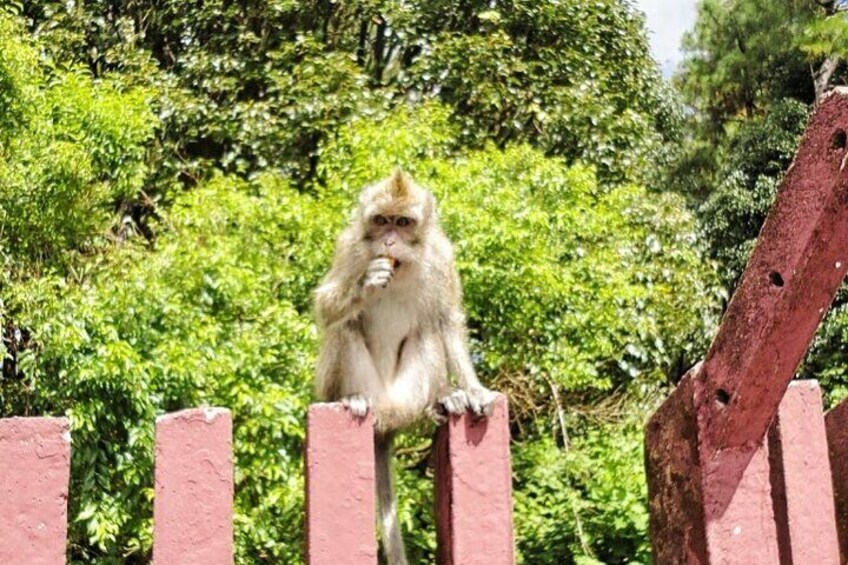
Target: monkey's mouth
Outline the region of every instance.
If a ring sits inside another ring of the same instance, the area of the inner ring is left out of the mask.
[[[390,260],[393,269],[396,269],[400,267],[401,263],[402,262],[398,259],[389,255],[384,256]]]

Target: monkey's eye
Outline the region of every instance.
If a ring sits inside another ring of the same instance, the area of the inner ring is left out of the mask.
[[[389,221],[385,216],[381,215],[377,215],[372,218],[372,222],[380,227],[389,223]]]
[[[412,225],[414,222],[414,220],[410,218],[406,217],[399,217],[395,222],[396,226],[401,227],[406,227]]]

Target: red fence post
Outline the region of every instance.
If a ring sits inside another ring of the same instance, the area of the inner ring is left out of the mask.
[[[842,563],[848,563],[848,401],[845,401],[827,412],[825,420],[827,433],[829,456],[832,474],[832,481],[835,497],[838,536]]]
[[[759,562],[776,547],[774,520],[761,522],[771,510],[766,497],[770,489],[763,477],[766,432],[788,385],[848,267],[848,172],[843,167],[846,157],[845,134],[848,129],[848,93],[834,92],[819,105],[766,221],[740,283],[702,366],[691,372],[650,421],[646,430],[646,460],[651,508],[651,532],[656,561],[702,563]],[[745,561],[746,548],[751,559],[756,551],[756,561]],[[764,507],[756,511],[757,500]]]
[[[774,508],[780,551],[781,563],[831,565],[839,564],[839,552],[827,441],[820,388],[815,380],[791,382],[769,432],[769,446]]]
[[[439,430],[436,445],[436,479],[438,558],[439,565],[511,565],[515,564],[511,485],[510,438],[507,399],[499,394],[492,417],[475,421],[469,414],[452,419]]]
[[[218,408],[200,408],[181,411],[156,418],[156,439],[153,562],[160,565],[228,565],[233,563],[233,492],[232,422],[229,410]]]
[[[46,418],[14,418],[0,419],[0,563],[7,565],[57,565],[66,563],[67,505],[70,466],[70,442],[69,423],[66,418]]]
[[[371,413],[364,419],[355,418],[339,403],[311,404],[308,412],[306,458],[306,494],[307,562],[311,565],[374,565],[377,561],[377,547],[375,531],[375,495],[374,431]]]

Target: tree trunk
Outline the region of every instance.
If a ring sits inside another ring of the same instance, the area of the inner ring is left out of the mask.
[[[813,73],[814,86],[815,90],[815,101],[816,105],[820,104],[824,96],[830,88],[830,81],[840,62],[838,57],[834,56],[828,56],[816,72]]]

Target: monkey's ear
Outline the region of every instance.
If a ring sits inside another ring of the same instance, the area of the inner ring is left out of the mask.
[[[411,188],[409,179],[402,170],[401,168],[396,168],[388,182],[390,195],[394,198],[401,199],[408,197],[410,193]]]

